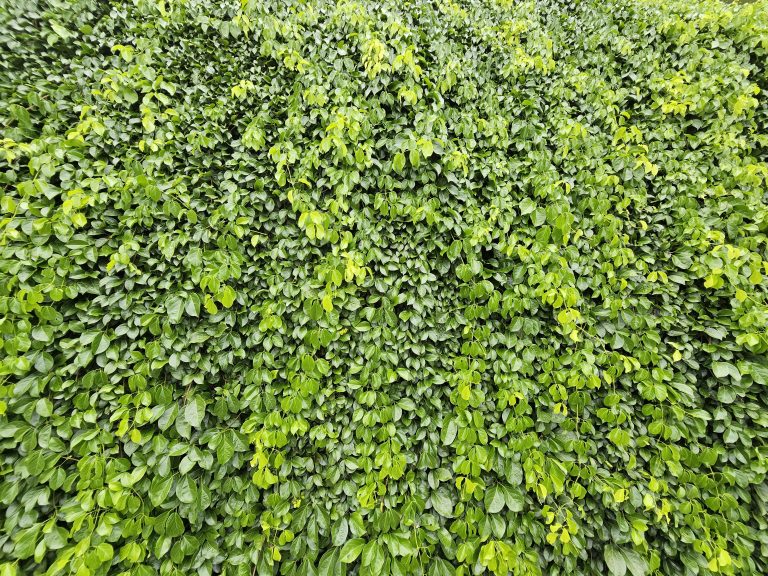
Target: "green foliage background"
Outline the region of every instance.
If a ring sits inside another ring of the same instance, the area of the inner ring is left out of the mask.
[[[267,575],[672,575],[768,573],[768,372],[767,301],[768,2],[734,5],[708,1],[590,0],[583,2],[487,0],[446,1],[210,0],[62,1],[0,0],[0,184],[0,414],[0,575]]]

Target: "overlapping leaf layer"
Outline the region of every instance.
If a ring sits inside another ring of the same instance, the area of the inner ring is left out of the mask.
[[[0,358],[0,575],[426,575],[756,575],[768,573],[768,268],[766,184],[768,177],[768,5],[636,0],[541,1],[208,0],[1,0],[0,10],[0,116],[5,127],[0,152],[0,326],[3,346]]]

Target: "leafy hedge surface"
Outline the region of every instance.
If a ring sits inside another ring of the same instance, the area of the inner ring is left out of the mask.
[[[729,5],[705,1],[590,0],[585,2],[246,0],[243,5],[208,0],[0,2],[0,116],[5,127],[1,158],[0,305],[3,345],[0,375],[0,575],[418,575],[671,575],[768,573],[768,249],[767,245],[768,3]]]

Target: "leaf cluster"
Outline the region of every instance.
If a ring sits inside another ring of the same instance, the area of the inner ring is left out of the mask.
[[[413,575],[417,576],[758,575],[768,573],[768,130],[768,1],[730,5],[713,0],[442,0],[68,0],[0,0],[0,332],[0,576],[250,576]]]

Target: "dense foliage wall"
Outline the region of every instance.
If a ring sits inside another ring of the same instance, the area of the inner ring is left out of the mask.
[[[214,0],[0,0],[0,185],[0,519],[0,575],[423,575],[758,575],[768,573],[768,268],[766,184],[768,177],[768,3],[625,0],[556,1]]]

